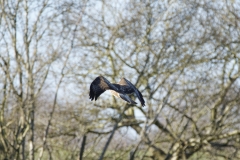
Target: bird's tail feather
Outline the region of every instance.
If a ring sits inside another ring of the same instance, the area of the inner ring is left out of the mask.
[[[138,104],[136,102],[131,99],[128,95],[124,94],[119,94],[121,98],[131,104]]]

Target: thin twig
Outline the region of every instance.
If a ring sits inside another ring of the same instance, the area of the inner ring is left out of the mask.
[[[103,160],[104,156],[105,153],[110,143],[115,132],[118,127],[119,122],[122,120],[123,116],[124,113],[127,108],[126,107],[120,115],[117,121],[114,126],[110,136],[109,137],[105,145],[100,157],[99,160]]]
[[[83,155],[86,142],[87,137],[85,133],[83,136],[83,138],[82,142],[79,156],[79,160],[83,160],[82,157],[83,159]]]

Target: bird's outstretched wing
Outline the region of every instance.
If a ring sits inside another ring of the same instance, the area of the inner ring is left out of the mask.
[[[125,93],[126,94],[130,94],[134,93],[135,89],[134,91],[135,86],[133,85],[129,85],[125,79],[126,78],[122,78],[119,82],[118,85],[119,83],[121,91]]]
[[[90,91],[89,96],[91,100],[95,100],[93,99],[97,100],[98,97],[104,92],[109,89],[116,90],[118,89],[110,83],[107,79],[102,76],[100,76],[98,77],[91,83],[90,87]]]
[[[124,78],[122,78],[119,83],[126,94],[135,93],[142,105],[143,106],[145,106],[145,102],[141,93],[131,82]]]

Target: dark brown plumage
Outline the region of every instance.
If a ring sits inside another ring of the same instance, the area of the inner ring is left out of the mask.
[[[131,82],[124,78],[122,78],[118,84],[112,83],[110,83],[107,79],[102,76],[98,76],[91,84],[90,87],[90,91],[89,95],[91,100],[97,100],[97,99],[101,94],[107,90],[110,90],[113,95],[124,100],[129,103],[133,104],[137,104],[136,102],[131,99],[128,95],[134,93],[138,98],[143,106],[145,106],[145,102],[141,93]]]

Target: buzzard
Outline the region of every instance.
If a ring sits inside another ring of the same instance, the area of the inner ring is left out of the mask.
[[[91,84],[90,87],[90,91],[89,96],[91,100],[91,101],[95,99],[95,102],[99,96],[104,92],[107,90],[110,90],[113,95],[117,97],[122,99],[131,104],[137,104],[136,102],[131,99],[128,95],[134,93],[137,97],[143,106],[145,106],[145,102],[141,93],[131,82],[124,78],[122,78],[118,84],[114,83],[110,83],[106,78],[102,76],[98,76]]]

